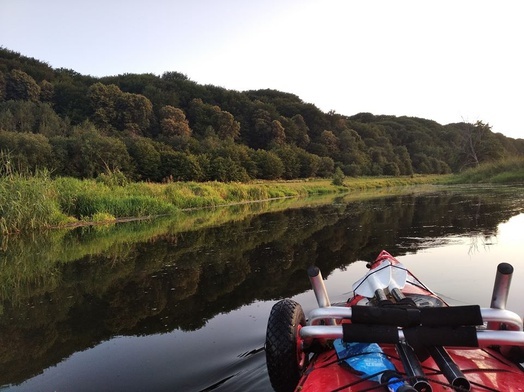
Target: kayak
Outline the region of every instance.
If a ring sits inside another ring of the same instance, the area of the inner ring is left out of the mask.
[[[398,260],[386,251],[382,251],[374,262],[368,263],[369,271],[352,285],[353,295],[345,304],[331,304],[319,269],[315,266],[308,269],[309,278],[319,306],[308,313],[307,320],[300,304],[291,299],[283,299],[274,304],[268,319],[265,345],[267,370],[272,387],[276,392],[377,391],[408,392],[473,391],[524,391],[524,371],[520,363],[524,362],[524,335],[522,318],[506,308],[513,268],[509,263],[502,263],[497,267],[490,308],[482,308],[477,305],[451,306],[426,286]]]

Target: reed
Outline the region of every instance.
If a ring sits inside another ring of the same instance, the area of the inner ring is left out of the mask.
[[[437,176],[345,179],[342,186],[334,185],[330,179],[311,179],[299,181],[270,181],[247,183],[228,183],[210,182],[206,183],[180,182],[164,184],[150,183],[132,183],[123,178],[121,173],[109,173],[95,180],[81,180],[73,178],[51,178],[48,172],[39,172],[33,175],[4,172],[0,179],[0,230],[3,234],[76,224],[112,222],[125,218],[136,218],[176,214],[180,210],[194,209],[274,199],[305,197],[313,195],[336,194],[397,186],[436,182]]]
[[[45,227],[54,226],[70,222],[70,218],[61,211],[56,199],[56,190],[50,177],[48,171],[41,171],[32,176],[25,176],[20,174],[12,173],[0,177],[0,232],[3,234],[37,229]]]
[[[483,164],[477,167],[466,170],[456,175],[448,177],[445,182],[450,184],[471,183],[488,183],[509,184],[524,183],[524,157],[514,157],[503,160]]]

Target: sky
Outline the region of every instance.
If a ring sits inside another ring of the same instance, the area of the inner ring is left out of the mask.
[[[524,105],[524,27],[521,0],[249,0],[96,0],[82,1],[60,0],[0,0],[0,46],[45,62],[54,68],[67,68],[83,74],[99,77],[130,73],[151,73],[160,75],[168,71],[182,72],[192,81],[240,91],[269,88],[297,95],[305,102],[314,104],[324,112],[332,110],[348,116],[362,112],[431,119],[441,124],[482,121],[492,126],[492,130],[513,138],[524,138],[524,124],[520,116]]]

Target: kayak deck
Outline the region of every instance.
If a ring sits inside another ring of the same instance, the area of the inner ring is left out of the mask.
[[[389,253],[383,250],[375,262],[370,264],[368,273],[353,285],[354,296],[346,303],[338,306],[331,305],[318,267],[307,271],[320,308],[312,310],[307,321],[299,304],[289,299],[282,300],[273,307],[268,324],[266,343],[266,356],[270,380],[275,390],[289,392],[330,392],[396,391],[436,392],[445,391],[524,391],[524,370],[520,363],[524,361],[524,335],[522,318],[505,308],[513,267],[506,263],[499,264],[491,307],[482,309],[477,305],[451,307],[428,288]]]
[[[471,385],[471,391],[524,391],[524,378],[522,370],[515,364],[509,361],[496,351],[491,349],[448,349],[447,351],[465,375]],[[339,361],[335,350],[319,353],[312,358],[310,365],[305,372],[296,389],[297,392],[342,391],[384,391],[385,387],[373,382],[364,379]],[[453,390],[449,382],[444,376],[433,359],[430,357],[421,363],[427,380],[431,386],[433,392],[448,391]],[[404,368],[393,345],[381,345],[382,349],[398,370]],[[406,381],[411,381],[404,375]]]

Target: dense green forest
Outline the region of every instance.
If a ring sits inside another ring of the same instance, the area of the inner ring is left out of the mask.
[[[28,172],[45,168],[55,176],[71,176],[81,178],[94,178],[105,172],[121,172],[129,179],[147,181],[248,181],[254,179],[289,179],[315,177],[331,177],[338,167],[348,176],[401,175],[460,172],[465,168],[508,157],[524,155],[524,139],[513,139],[492,131],[489,125],[482,122],[441,125],[428,119],[364,113],[348,116],[332,112],[324,113],[311,103],[305,103],[296,95],[271,89],[241,92],[211,85],[200,85],[179,72],[167,72],[160,76],[152,74],[128,74],[99,78],[83,75],[68,69],[54,69],[43,62],[0,47],[0,150],[3,163],[0,171],[14,170]]]

